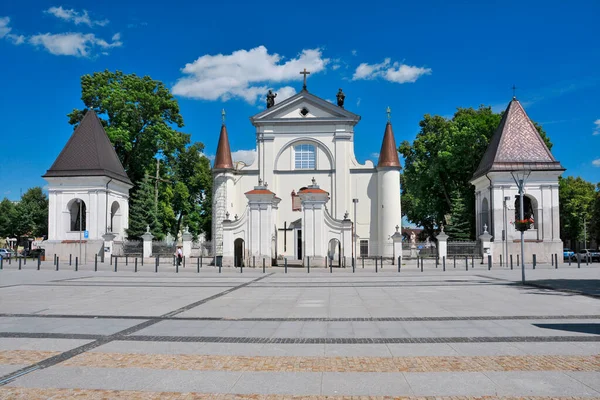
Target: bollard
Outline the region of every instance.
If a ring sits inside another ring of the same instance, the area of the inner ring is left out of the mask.
[[[589,257],[586,253],[586,258],[585,256],[586,262],[586,266],[589,265]]]
[[[511,253],[510,258],[510,269],[513,270],[513,256]]]
[[[94,267],[94,271],[97,272],[98,264],[98,256],[99,255],[95,254]]]
[[[284,262],[285,272],[287,275],[287,258],[284,258]]]
[[[240,267],[240,273],[243,273],[244,261],[243,257],[241,260]]]
[[[436,259],[435,263],[436,267],[436,269],[439,263],[439,257],[440,256],[436,255]]]
[[[375,271],[377,274],[378,270],[378,266],[377,259],[375,256]]]
[[[380,256],[380,267],[383,268],[383,258],[384,257]]]
[[[203,259],[201,255],[200,257],[200,268],[204,267],[203,266]]]
[[[443,271],[447,270],[446,269],[446,256],[444,256],[442,257],[442,261]]]
[[[332,273],[332,259],[330,259],[330,264],[329,262],[330,266],[330,273]]]
[[[362,267],[364,270],[364,255],[362,258]]]
[[[125,259],[125,265],[128,266],[128,257],[126,254]]]
[[[113,263],[113,257],[111,254],[110,259],[110,264],[112,267]]]
[[[22,260],[21,262],[22,258],[19,258],[19,264],[18,268],[20,271],[22,267],[21,266]]]
[[[310,273],[310,257],[307,257],[307,266],[308,272],[306,273]]]
[[[255,256],[253,256],[253,268],[255,268]]]
[[[488,270],[491,270],[492,264],[492,256],[490,255],[488,255]]]
[[[137,257],[135,257],[134,264],[134,272],[137,272],[137,267],[138,261]]]
[[[177,265],[176,264],[176,257],[177,256],[173,255],[173,266]]]
[[[465,256],[465,266],[467,272],[468,270],[468,256]]]
[[[551,254],[551,266],[554,266],[554,255]]]
[[[72,264],[72,256],[70,253],[69,258],[69,266],[73,265]]]
[[[75,257],[75,271],[78,271],[78,257]]]
[[[421,270],[423,267],[424,258],[422,257],[421,257]]]
[[[398,272],[400,272],[401,268],[401,256],[398,256]]]
[[[571,266],[571,258],[569,255],[568,260],[568,265]]]
[[[417,267],[419,267],[419,258],[417,255]],[[436,259],[436,268],[438,268],[437,256]]]
[[[56,271],[59,271],[59,258],[57,255],[56,260]]]
[[[141,266],[145,265],[144,264],[144,257],[142,253],[141,262]]]
[[[9,264],[10,266],[12,262],[12,258],[10,255],[9,257]]]
[[[56,265],[56,261],[57,257],[55,253],[54,256],[53,265]]]
[[[503,264],[502,255],[500,253],[500,265],[502,268]]]
[[[533,269],[535,269],[536,265],[536,254],[533,254],[533,264],[532,262],[533,266]]]
[[[157,265],[161,264],[160,263],[160,257],[161,256],[157,255]]]
[[[4,257],[0,256],[0,270],[4,269],[3,268],[3,258]]]
[[[264,257],[262,258],[263,264],[263,273],[265,273],[265,258]]]
[[[158,271],[159,261],[159,256],[157,255],[155,259],[155,273],[159,272]]]
[[[474,257],[472,254],[471,261],[472,261],[471,264],[471,269],[474,269]]]
[[[520,256],[521,255],[517,254],[517,260],[516,265],[519,266],[520,266]]]
[[[454,255],[453,258],[453,268],[456,268],[456,255]]]
[[[40,270],[41,262],[41,254],[38,255],[37,264],[37,270]],[[1,266],[0,268],[1,270]]]
[[[578,266],[576,267],[580,268],[581,264],[581,259],[580,254],[577,254],[577,264]]]
[[[558,267],[558,256],[555,252],[555,263],[557,269]]]
[[[104,247],[101,251],[101,263],[104,263],[105,261]]]
[[[355,273],[355,261],[356,261],[354,257],[352,257],[352,263],[353,273]]]
[[[218,262],[219,272],[220,274],[221,272],[222,266],[222,262],[220,262],[219,264]]]
[[[178,273],[179,267],[179,262],[176,262],[175,267],[176,265],[176,273]]]
[[[117,272],[118,257],[116,256],[115,255],[114,262],[114,272]]]
[[[186,258],[184,255],[182,259],[183,259],[183,268],[185,268],[186,264]]]
[[[23,259],[23,265],[26,265],[27,256],[26,258],[26,255]]]

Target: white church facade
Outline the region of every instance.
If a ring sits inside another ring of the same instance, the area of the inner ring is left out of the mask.
[[[551,262],[551,257],[556,254],[562,254],[563,244],[560,238],[559,189],[558,178],[565,170],[553,156],[518,100],[514,97],[509,104],[471,181],[475,188],[477,237],[481,235],[487,230],[492,237],[488,254],[492,255],[494,262],[498,262],[501,254],[505,261],[511,255],[519,254],[521,234],[514,222],[520,219],[520,205],[517,181],[524,177],[524,219],[532,221],[528,229],[524,231],[525,262],[531,263],[535,253],[538,262]]]
[[[213,169],[213,237],[214,255],[221,257],[224,265],[240,264],[251,265],[282,263],[283,258],[322,267],[328,258],[335,265],[350,265],[353,255],[394,257],[392,236],[401,224],[400,179],[400,166],[391,122],[387,123],[384,130],[380,155],[377,166],[370,161],[360,164],[356,159],[354,151],[355,128],[360,120],[359,116],[343,108],[343,101],[335,105],[310,93],[305,89],[278,104],[271,103],[266,110],[250,118],[256,130],[256,158],[251,165],[232,161],[227,127],[223,123]]]

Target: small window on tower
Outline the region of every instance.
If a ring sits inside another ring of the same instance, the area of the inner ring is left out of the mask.
[[[294,146],[295,156],[295,169],[315,169],[315,147],[310,144],[302,144]]]
[[[360,256],[363,257],[368,257],[369,253],[368,249],[369,247],[368,240],[360,240]]]

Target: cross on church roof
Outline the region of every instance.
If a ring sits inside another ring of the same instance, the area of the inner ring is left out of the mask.
[[[225,124],[226,114],[225,110],[223,108],[221,113],[222,119],[222,123]]]
[[[391,108],[388,106],[386,110],[388,122],[391,122]]]
[[[304,77],[303,90],[307,91],[306,78],[307,80],[307,75],[311,73],[307,71],[305,67],[304,70],[299,73],[305,76]]]
[[[513,84],[512,88],[513,92],[513,99],[516,99],[516,89],[517,89],[515,85]]]

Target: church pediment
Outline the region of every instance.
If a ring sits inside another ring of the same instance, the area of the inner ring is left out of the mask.
[[[355,125],[361,117],[338,106],[305,91],[301,92],[252,117],[251,120],[254,125],[265,123],[290,122],[299,123],[303,121],[309,122],[324,121],[336,121],[353,122]]]

